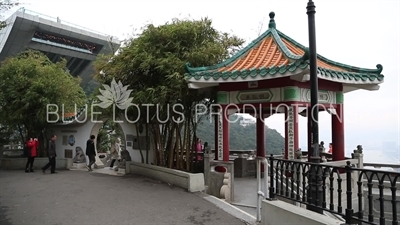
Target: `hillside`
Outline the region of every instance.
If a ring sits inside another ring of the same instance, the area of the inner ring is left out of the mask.
[[[240,125],[240,119],[235,123],[230,123],[230,149],[237,150],[245,150],[256,149],[256,124],[251,124],[244,126]],[[281,154],[282,150],[284,147],[284,139],[281,134],[274,129],[271,129],[265,126],[266,140],[266,144],[267,154]],[[207,141],[212,148],[214,148],[214,133],[215,135],[214,121],[210,121],[209,119],[203,119],[198,125],[197,132],[197,136],[201,139],[203,143]],[[237,115],[232,115],[230,119],[232,121],[234,121]]]

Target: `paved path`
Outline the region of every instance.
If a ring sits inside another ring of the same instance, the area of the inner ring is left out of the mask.
[[[120,177],[82,171],[61,171],[57,174],[43,174],[39,171],[32,173],[25,173],[21,171],[0,171],[0,225],[20,225],[24,224],[31,225],[103,225],[153,225],[157,224],[178,225],[211,225],[215,224],[222,225],[242,225],[246,224],[208,201],[200,195],[189,193],[179,188],[170,186],[166,184],[139,176],[126,176]]]

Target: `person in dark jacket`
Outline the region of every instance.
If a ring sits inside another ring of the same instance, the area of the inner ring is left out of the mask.
[[[95,162],[95,158],[96,154],[94,141],[95,139],[95,135],[91,135],[89,140],[87,141],[86,150],[86,155],[87,155],[89,159],[89,164],[85,167],[87,167],[88,171],[92,171],[91,165],[92,166]]]
[[[49,159],[49,161],[42,169],[42,171],[44,174],[46,170],[50,167],[51,167],[51,174],[54,174],[58,172],[55,172],[56,162],[56,156],[57,158],[56,151],[56,147],[55,140],[57,139],[56,135],[52,135],[48,145],[48,150],[47,154]]]
[[[37,151],[39,144],[38,139],[36,138],[31,138],[27,141],[26,146],[26,153],[25,153],[28,159],[27,160],[25,172],[27,173],[31,172],[35,172],[33,170],[33,166],[34,160],[37,155]]]

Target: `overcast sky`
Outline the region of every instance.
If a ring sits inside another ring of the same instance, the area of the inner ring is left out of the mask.
[[[379,149],[383,141],[390,141],[400,143],[400,135],[399,104],[400,98],[399,85],[399,36],[400,6],[398,0],[314,0],[316,8],[317,53],[329,59],[354,66],[375,69],[377,64],[382,64],[385,81],[379,91],[355,91],[345,95],[345,126],[346,146],[347,150],[353,150],[357,144],[362,144],[367,149]],[[138,0],[134,1],[122,0],[105,1],[101,0],[59,0],[55,1],[35,0],[20,0],[26,8],[76,24],[124,39],[132,32],[134,28],[139,28],[148,23],[162,24],[175,17],[183,18],[189,16],[193,18],[209,17],[213,20],[214,26],[220,30],[234,33],[249,42],[257,37],[260,23],[264,24],[262,32],[268,28],[269,12],[274,10],[277,29],[304,45],[308,47],[308,28],[306,10],[307,0],[233,0],[229,1],[225,0],[214,1],[206,0]],[[331,127],[330,116],[326,113],[320,113],[320,139],[327,143],[331,142]],[[284,134],[284,115],[275,115],[267,119],[266,124]],[[306,119],[300,118],[300,146],[306,146]]]

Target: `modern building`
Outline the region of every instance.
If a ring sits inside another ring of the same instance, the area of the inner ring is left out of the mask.
[[[250,118],[242,117],[242,119],[240,121],[240,125],[245,126],[251,125],[252,124],[256,124],[256,120],[254,118]]]
[[[14,56],[27,49],[39,50],[48,56],[51,61],[56,62],[63,58],[67,59],[67,66],[70,73],[74,76],[78,76],[82,78],[81,86],[84,87],[92,80],[93,70],[93,62],[99,54],[109,54],[117,51],[120,45],[119,41],[111,36],[104,34],[63,21],[59,18],[54,18],[22,8],[18,10],[6,20],[7,25],[4,29],[0,30],[0,61],[2,61],[7,57]]]

